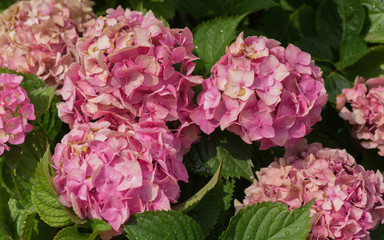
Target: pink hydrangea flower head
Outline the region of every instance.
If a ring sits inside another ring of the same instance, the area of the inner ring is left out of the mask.
[[[201,83],[203,78],[191,75],[195,65],[192,60],[198,59],[191,53],[194,47],[192,40],[192,34],[188,28],[180,29],[171,29],[167,27],[159,20],[150,11],[144,15],[140,12],[125,10],[119,7],[115,9],[108,9],[106,17],[99,17],[96,22],[78,42],[76,47],[80,55],[80,62],[72,65],[65,80],[61,94],[66,102],[58,105],[60,118],[71,125],[77,122],[88,122],[107,115],[119,115],[133,122],[157,121],[168,122],[178,122],[174,129],[180,130],[185,127],[192,127],[189,118],[189,114],[194,107],[192,99],[193,93],[191,87]]]
[[[242,204],[238,202],[235,203],[237,210],[251,204],[264,201],[278,201],[286,204],[292,209],[300,207],[315,198],[316,199],[310,211],[311,218],[311,232],[308,239],[318,240],[333,239],[345,240],[364,239],[369,239],[369,231],[377,227],[379,223],[384,223],[384,201],[382,197],[384,190],[383,176],[378,170],[375,174],[372,170],[366,170],[360,165],[356,164],[354,158],[344,150],[323,148],[319,142],[309,145],[303,140],[296,148],[287,150],[283,158],[278,158],[266,168],[262,168],[257,174],[257,178],[252,185],[245,190],[245,198]]]
[[[205,133],[210,134],[218,125],[222,130],[226,129],[240,135],[245,142],[260,141],[262,150],[276,145],[283,146],[290,146],[296,144],[299,140],[310,132],[313,125],[321,119],[321,107],[328,101],[320,69],[316,66],[308,53],[303,52],[294,45],[290,45],[286,48],[281,47],[278,41],[264,37],[247,37],[244,41],[242,32],[235,42],[228,47],[226,54],[211,68],[212,76],[203,82],[203,92],[198,96],[198,107],[192,111],[191,118]]]
[[[65,73],[72,62],[77,61],[79,57],[76,51],[75,44],[79,37],[94,20],[91,6],[94,4],[88,0],[75,1],[69,0],[32,0],[30,1],[20,1],[11,6],[0,14],[0,66],[21,72],[35,74],[45,81],[49,84],[62,84]]]
[[[26,134],[27,133],[33,130],[33,126],[28,123],[28,120],[35,120],[34,107],[30,102],[26,92],[20,85],[24,77],[13,74],[8,74],[4,73],[0,75],[0,155],[2,155],[4,151],[11,149],[5,144],[8,143],[14,145],[18,145],[24,142]]]
[[[351,89],[343,89],[341,94],[337,97],[337,107],[340,117],[348,121],[352,126],[352,132],[354,137],[361,141],[361,146],[367,149],[377,148],[379,151],[379,155],[384,156],[384,78],[382,77],[368,79],[366,82],[362,77],[356,77],[354,85]]]
[[[53,181],[59,195],[59,200],[64,206],[71,207],[80,218],[96,218],[106,220],[116,232],[120,230],[122,225],[128,220],[130,215],[147,210],[170,210],[170,202],[176,202],[179,196],[178,180],[188,182],[188,174],[182,162],[182,155],[180,151],[181,143],[168,129],[164,122],[152,122],[136,123],[132,125],[121,124],[117,129],[109,121],[99,121],[74,125],[72,130],[63,138],[61,143],[57,144],[52,160],[57,173]]]

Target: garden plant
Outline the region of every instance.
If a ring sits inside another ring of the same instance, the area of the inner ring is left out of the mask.
[[[0,5],[0,240],[23,239],[27,240],[160,239],[190,240],[213,239],[300,240],[379,240],[384,238],[384,2],[380,0],[26,0],[1,0]]]

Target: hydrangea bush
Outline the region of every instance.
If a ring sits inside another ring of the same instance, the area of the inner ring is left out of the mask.
[[[380,21],[383,11],[379,1],[352,0],[347,3],[334,0],[311,1],[235,0],[220,1],[212,0],[155,1],[117,0],[35,0],[25,1],[3,0],[0,4],[0,239],[68,239],[285,239],[290,240],[321,239],[382,240],[384,233],[382,107],[384,36]]]

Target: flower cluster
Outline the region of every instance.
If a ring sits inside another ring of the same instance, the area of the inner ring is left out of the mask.
[[[73,128],[56,147],[55,152],[52,158],[57,174],[53,180],[59,195],[59,200],[64,206],[71,207],[80,218],[98,218],[107,221],[115,231],[121,230],[121,225],[126,222],[130,215],[147,210],[170,209],[170,202],[175,202],[179,195],[178,179],[187,182],[188,174],[182,162],[182,156],[180,152],[180,143],[168,129],[164,122],[139,123],[131,125],[120,125],[117,129],[113,129],[108,121],[100,121],[92,123],[75,124]]]
[[[379,149],[379,155],[384,156],[384,78],[381,77],[377,78],[371,78],[364,83],[364,79],[361,77],[357,77],[354,84],[353,88],[349,89],[343,89],[342,94],[337,97],[337,108],[339,112],[339,116],[348,121],[353,126],[352,131],[355,137],[360,140],[363,147],[369,149],[375,148]],[[367,85],[369,89],[368,92]]]
[[[171,29],[165,26],[162,21],[156,19],[151,11],[145,14],[120,8],[108,9],[106,17],[99,17],[96,21],[78,41],[76,47],[81,60],[70,65],[60,92],[64,102],[58,104],[59,117],[71,126],[71,132],[64,137],[61,144],[57,145],[53,159],[57,174],[54,180],[62,204],[72,208],[80,218],[98,218],[107,221],[116,232],[131,214],[147,210],[170,209],[170,202],[175,202],[179,196],[178,180],[187,182],[188,174],[182,162],[182,157],[197,138],[200,129],[190,121],[189,115],[194,107],[192,99],[195,92],[190,88],[204,81],[201,77],[191,75],[195,65],[192,61],[197,58],[192,54],[193,47],[192,34],[189,29]]]
[[[265,201],[277,201],[287,204],[291,209],[297,208],[315,198],[314,204],[311,209],[312,225],[311,231],[312,239],[341,239],[345,240],[364,239],[369,235],[369,230],[374,229],[380,223],[384,223],[384,203],[382,196],[384,189],[383,177],[380,172],[366,171],[361,165],[355,164],[355,159],[344,150],[324,148],[318,142],[310,145],[302,143],[294,149],[288,150],[283,158],[277,159],[266,168],[262,168],[257,174],[257,178],[251,186],[245,190],[246,196],[243,203],[244,205],[237,203],[237,210],[247,205]]]
[[[29,1],[21,1],[16,3],[0,14],[0,66],[5,67],[25,73],[35,74],[45,81],[49,84],[62,83],[65,73],[69,66],[73,61],[78,60],[78,55],[75,48],[75,43],[79,37],[80,33],[84,32],[86,27],[94,21],[92,10],[92,3],[88,0],[73,1],[71,0],[33,0]]]
[[[179,131],[190,125],[189,115],[193,107],[192,97],[194,93],[191,87],[203,82],[203,78],[191,75],[195,65],[192,61],[197,58],[191,53],[194,47],[192,34],[188,28],[182,29],[171,29],[165,26],[162,21],[156,19],[151,11],[144,15],[139,12],[127,10],[125,11],[120,7],[115,10],[109,9],[106,17],[99,17],[96,22],[78,42],[76,46],[80,56],[80,63],[74,63],[70,68],[61,91],[61,95],[66,102],[58,105],[60,118],[71,125],[77,122],[88,122],[107,115],[117,118],[123,118],[131,122],[159,121],[166,122],[174,122]]]
[[[25,139],[25,134],[33,130],[33,126],[28,123],[28,120],[35,120],[34,110],[34,106],[31,104],[26,92],[21,86],[19,86],[23,79],[23,76],[13,75],[4,73],[0,75],[0,155],[2,155],[5,150],[9,151],[9,146],[6,145],[7,142],[14,145],[22,144]]]
[[[227,48],[227,52],[211,70],[212,76],[203,83],[203,91],[197,98],[199,106],[192,112],[190,117],[205,133],[210,134],[218,125],[222,130],[227,129],[241,136],[245,142],[260,141],[262,150],[276,145],[287,146],[295,144],[310,131],[312,126],[321,119],[320,112],[327,99],[320,69],[315,66],[309,54],[290,44],[286,49],[280,46],[278,41],[261,37],[247,37],[244,41],[241,33],[235,42]]]

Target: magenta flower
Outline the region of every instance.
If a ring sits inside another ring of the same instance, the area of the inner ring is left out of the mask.
[[[381,77],[368,79],[364,85],[364,79],[361,77],[356,77],[353,88],[349,89],[343,89],[341,94],[337,97],[337,108],[339,112],[339,116],[348,121],[352,126],[352,132],[354,136],[361,141],[361,146],[367,149],[377,148],[379,151],[379,155],[384,156],[384,78]],[[346,106],[347,104],[351,106],[350,111]]]
[[[0,14],[0,66],[21,72],[35,74],[48,83],[52,85],[58,83],[61,85],[65,74],[70,64],[79,59],[75,46],[80,34],[94,21],[94,16],[92,12],[92,2],[88,0],[81,1],[61,0],[32,0],[30,1],[21,1],[16,3]]]
[[[198,59],[192,53],[194,46],[192,40],[192,34],[188,28],[182,29],[171,29],[167,27],[159,20],[150,11],[144,15],[140,12],[124,10],[120,7],[115,10],[110,8],[107,12],[107,16],[98,18],[96,22],[78,42],[76,47],[80,55],[80,63],[74,63],[70,68],[62,89],[61,94],[65,102],[58,105],[60,118],[72,126],[75,122],[84,123],[107,116],[118,119],[123,118],[130,123],[137,122],[156,121],[171,122],[175,133],[181,131],[185,128],[190,129],[195,128],[190,122],[189,115],[194,107],[192,86],[199,84],[204,80],[200,77],[191,75],[195,65],[192,60]],[[182,142],[182,144],[189,144],[197,139],[197,134],[191,139]]]
[[[33,126],[28,123],[28,120],[35,120],[34,110],[34,106],[31,104],[26,92],[20,85],[24,77],[13,74],[4,74],[0,74],[0,155],[2,155],[4,151],[11,149],[4,143],[8,143],[14,145],[18,145],[23,143],[25,139],[25,134],[33,130]]]
[[[212,76],[203,82],[203,92],[198,96],[198,107],[192,111],[190,116],[194,123],[200,126],[203,132],[210,134],[216,127],[220,126],[221,130],[227,129],[241,136],[245,142],[260,141],[262,150],[276,145],[283,146],[291,146],[299,142],[301,138],[310,132],[313,125],[321,119],[321,107],[328,101],[320,69],[314,65],[309,53],[302,52],[297,47],[290,45],[285,49],[275,40],[262,37],[249,37],[244,40],[241,33],[235,42],[227,48],[227,53],[211,68]]]
[[[288,149],[283,158],[278,158],[266,168],[262,168],[257,174],[257,178],[252,185],[245,190],[245,197],[243,204],[235,202],[237,211],[247,205],[265,201],[277,201],[287,204],[291,209],[300,207],[316,197],[316,199],[311,209],[311,232],[308,239],[341,239],[345,240],[362,239],[369,239],[369,231],[377,227],[379,223],[384,223],[384,201],[382,197],[384,190],[383,176],[378,170],[375,174],[372,170],[366,170],[360,165],[356,164],[354,158],[344,150],[323,148],[320,143],[314,143],[310,145],[303,141],[293,149]]]
[[[53,181],[59,195],[59,200],[64,206],[71,207],[80,218],[98,218],[107,221],[115,231],[121,231],[122,225],[128,220],[130,215],[147,210],[170,210],[170,202],[176,202],[179,196],[178,180],[188,182],[188,174],[182,162],[181,143],[168,129],[164,122],[145,122],[128,125],[121,124],[117,129],[108,121],[99,121],[93,123],[75,124],[70,132],[63,138],[61,143],[57,144],[52,160],[57,173]]]

